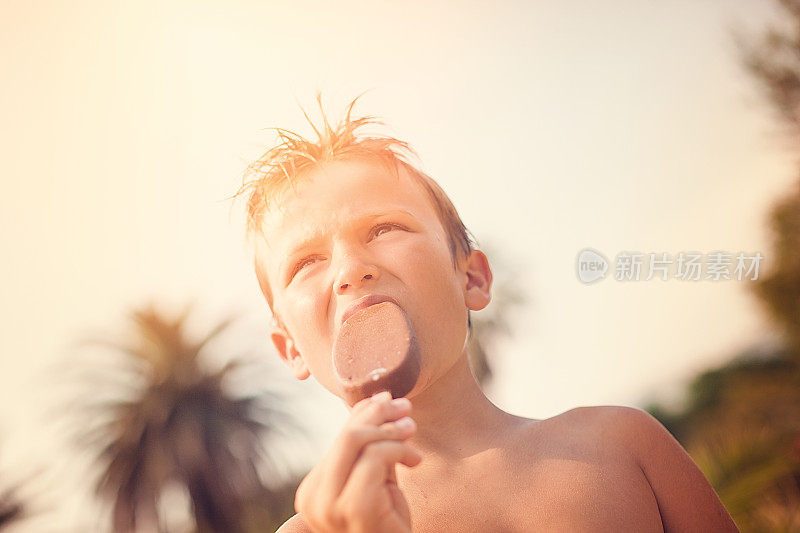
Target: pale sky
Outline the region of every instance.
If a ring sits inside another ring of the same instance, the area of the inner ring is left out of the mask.
[[[579,405],[641,405],[651,395],[669,398],[697,371],[723,361],[770,335],[746,282],[604,281],[587,287],[576,279],[574,261],[581,248],[592,247],[612,258],[619,252],[760,252],[771,260],[764,220],[770,203],[795,179],[791,157],[782,147],[767,106],[737,63],[729,29],[733,23],[755,30],[773,15],[765,4],[747,1],[485,2],[269,2],[6,2],[0,20],[0,102],[3,194],[0,198],[4,334],[0,339],[0,481],[40,469],[50,511],[35,530],[73,531],[94,523],[81,459],[65,450],[64,432],[52,422],[65,397],[55,378],[77,359],[67,344],[89,332],[119,331],[131,308],[155,298],[168,309],[197,299],[196,332],[238,309],[247,317],[241,346],[278,362],[266,339],[268,313],[244,246],[242,213],[224,200],[240,186],[243,168],[275,140],[264,128],[276,126],[310,133],[296,102],[313,111],[313,93],[322,89],[334,117],[353,96],[370,89],[355,111],[379,115],[420,153],[422,169],[441,183],[474,236],[501,254],[495,274],[503,276],[502,262],[518,267],[510,283],[528,293],[529,303],[514,319],[515,336],[495,347],[500,360],[497,383],[488,396],[501,407],[521,416],[544,419]],[[312,380],[294,383],[287,368],[275,364],[274,379],[297,396],[298,410],[318,440],[302,457],[312,459],[324,450],[346,417],[345,407]]]

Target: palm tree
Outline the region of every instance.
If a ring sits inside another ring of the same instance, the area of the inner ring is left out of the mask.
[[[769,27],[758,43],[752,45],[746,37],[738,36],[738,42],[744,66],[760,85],[778,118],[786,128],[786,133],[794,152],[800,148],[800,73],[800,0],[778,0],[778,4],[782,6],[789,32]],[[773,238],[772,252],[775,259],[772,271],[760,279],[757,288],[757,293],[770,316],[786,335],[787,344],[794,350],[794,356],[800,359],[800,178],[788,193],[773,206],[770,216],[770,222]]]
[[[197,531],[201,533],[262,531],[287,518],[285,491],[269,489],[259,475],[259,465],[274,473],[274,465],[264,446],[264,439],[296,427],[280,407],[280,397],[268,392],[235,398],[227,389],[226,382],[244,364],[239,358],[214,371],[207,369],[200,357],[208,351],[210,343],[231,325],[232,319],[224,320],[201,339],[194,341],[187,338],[185,325],[191,304],[174,318],[167,317],[150,305],[131,313],[136,333],[126,342],[104,339],[90,339],[84,343],[114,349],[123,365],[113,371],[104,370],[106,378],[135,384],[120,398],[89,400],[92,418],[101,420],[82,432],[83,441],[98,446],[102,474],[96,487],[98,495],[112,504],[112,529],[117,532],[165,531],[161,510],[162,496],[167,488],[179,486],[188,496]],[[93,397],[97,392],[96,385],[85,393]]]
[[[9,488],[0,493],[0,530],[4,530],[17,523],[23,518],[25,511],[25,507],[17,493],[17,488]]]
[[[734,519],[743,531],[800,532],[800,184],[799,180],[793,189],[773,206],[769,219],[773,237],[770,271],[760,277],[754,288],[755,294],[782,335],[780,346],[744,354],[732,362],[701,374],[690,384],[687,405],[677,414],[655,404],[647,407],[682,443],[715,488]],[[794,149],[800,147],[800,61],[800,0],[778,0],[788,22],[789,32],[770,28],[755,45],[740,35],[738,43],[743,63],[749,73],[759,82],[778,117],[783,121]]]
[[[795,531],[800,510],[800,392],[798,385],[798,367],[785,348],[772,348],[749,350],[721,367],[704,372],[695,378],[689,386],[686,404],[680,412],[672,412],[659,405],[646,407],[683,445],[712,484],[739,527],[744,531]]]

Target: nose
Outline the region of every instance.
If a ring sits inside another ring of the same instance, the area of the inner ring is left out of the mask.
[[[379,272],[376,266],[368,262],[366,262],[354,256],[350,256],[345,258],[339,271],[335,284],[334,289],[337,294],[343,294],[349,289],[353,290],[359,288],[363,284],[364,280],[377,280],[379,277]]]

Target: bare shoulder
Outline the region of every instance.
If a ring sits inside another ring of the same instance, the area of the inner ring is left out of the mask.
[[[563,431],[572,427],[582,439],[596,439],[596,443],[619,457],[628,457],[634,461],[643,474],[656,500],[665,530],[739,531],[711,484],[687,452],[668,430],[652,415],[641,409],[621,406],[576,407],[552,419],[559,419],[558,427]]]
[[[601,406],[582,406],[573,408],[556,416],[568,419],[586,421],[591,421],[595,423],[606,425],[611,424],[626,424],[635,423],[635,421],[643,416],[650,416],[648,413],[640,409],[632,407],[612,405],[603,405]]]
[[[601,438],[606,445],[615,446],[620,452],[629,453],[638,460],[639,449],[636,445],[638,441],[638,437],[643,429],[650,428],[660,424],[652,415],[641,409],[624,406],[607,406],[594,406],[576,407],[565,413],[567,419],[576,421],[581,424],[592,437]]]
[[[508,459],[526,485],[516,491],[527,504],[513,517],[514,529],[520,530],[629,531],[654,532],[663,531],[656,500],[631,448],[621,432],[638,414],[630,412],[630,408],[611,406],[574,408],[547,419],[526,421],[514,442],[513,452],[517,456]],[[530,509],[546,509],[548,513],[533,513]]]
[[[280,527],[275,533],[313,533],[312,531],[299,514],[295,514]]]
[[[643,410],[624,406],[583,406],[574,408],[529,426],[530,437],[551,440],[569,440],[576,449],[586,446],[596,450],[629,457],[630,459],[638,462],[638,451],[632,446],[640,427],[654,423],[648,420],[648,417],[657,423],[653,417]]]
[[[644,483],[644,488],[648,489],[640,463],[640,451],[635,444],[640,428],[647,424],[648,413],[635,408],[619,406],[593,406],[574,408],[544,420],[529,420],[523,424],[513,440],[512,451],[536,469],[546,469],[552,472],[573,475],[586,474],[575,470],[591,468],[629,480],[637,479]],[[539,470],[535,475],[544,475]]]

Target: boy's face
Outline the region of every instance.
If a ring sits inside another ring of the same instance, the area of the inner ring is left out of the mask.
[[[417,386],[408,396],[413,396],[449,369],[462,353],[466,338],[468,309],[479,309],[488,304],[491,273],[481,251],[459,261],[459,267],[454,269],[447,236],[428,196],[403,168],[398,169],[399,177],[376,161],[362,158],[329,162],[311,171],[297,187],[297,193],[289,192],[280,209],[273,209],[264,219],[265,243],[260,243],[257,253],[257,274],[262,282],[265,274],[273,294],[273,310],[282,323],[271,330],[271,337],[282,358],[289,363],[298,379],[306,379],[310,372],[327,389],[341,397],[342,393],[333,374],[332,347],[341,327],[341,317],[350,303],[368,294],[388,295],[395,299],[408,315],[415,329],[421,351],[421,371]]]

